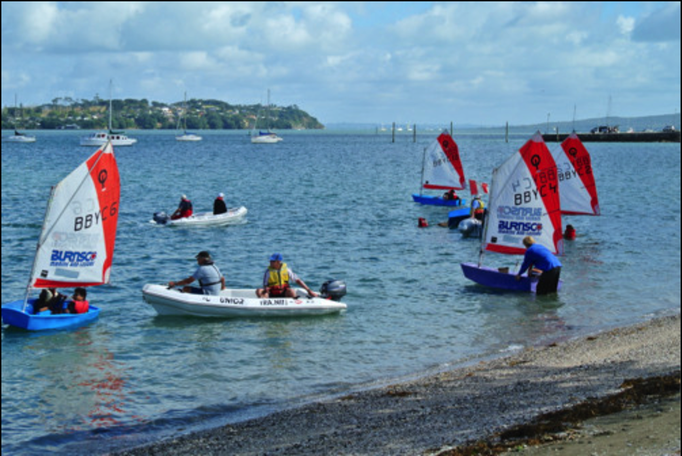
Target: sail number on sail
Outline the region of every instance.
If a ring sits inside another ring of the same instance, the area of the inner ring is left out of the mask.
[[[566,163],[564,165],[566,169],[565,170],[559,169],[561,167],[557,163],[559,181],[567,181],[573,178],[581,176],[588,175],[592,174],[591,161],[587,158],[578,158],[577,160]]]
[[[81,216],[76,216],[74,220],[74,231],[78,232],[84,229],[88,229],[94,226],[99,225],[100,221],[105,222],[109,216],[114,217],[118,211],[118,201],[115,201],[108,206],[104,206],[101,210]]]

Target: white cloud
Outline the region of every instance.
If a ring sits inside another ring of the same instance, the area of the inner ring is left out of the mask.
[[[177,102],[182,85],[195,97],[221,98],[233,103],[259,102],[268,86],[281,104],[297,104],[323,120],[368,120],[384,113],[410,112],[411,120],[418,122],[419,102],[424,102],[422,122],[450,111],[453,103],[467,108],[466,118],[495,122],[513,116],[545,117],[549,105],[590,104],[604,111],[603,93],[623,91],[633,111],[653,110],[665,100],[651,96],[651,86],[667,91],[666,106],[679,97],[679,4],[572,2],[436,3],[416,6],[400,3],[373,5],[326,2],[122,2],[64,2],[38,3],[2,2],[2,37],[3,103],[13,99],[15,89],[22,90],[34,105],[54,98],[55,94],[68,91],[83,99],[106,92],[108,78],[114,78],[120,96]]]
[[[629,35],[634,30],[635,22],[634,18],[630,17],[618,16],[617,23],[619,28],[622,34]]]

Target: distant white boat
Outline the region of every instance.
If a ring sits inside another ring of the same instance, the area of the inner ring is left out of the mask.
[[[186,122],[186,103],[187,97],[185,92],[184,102],[183,107],[183,112],[182,119],[184,127],[184,133],[181,135],[177,135],[176,138],[177,141],[186,142],[194,142],[201,141],[202,137],[193,133],[187,131]],[[178,124],[179,127],[180,120]]]
[[[260,112],[257,114],[251,136],[251,144],[274,144],[284,140],[276,134],[270,130],[269,124],[270,100],[270,91],[268,90],[267,94],[266,117],[266,121],[268,129],[267,131],[259,131],[256,135],[256,128]]]
[[[36,142],[36,137],[34,136],[21,133],[15,130],[14,135],[2,138],[4,142],[23,143],[31,143]]]
[[[115,146],[131,146],[137,142],[138,139],[130,138],[123,133],[125,132],[117,132],[112,130],[112,83],[110,79],[110,91],[109,114],[109,132],[101,131],[95,132],[89,135],[81,137],[80,144],[82,146],[100,147],[105,145],[109,140]]]
[[[178,141],[185,142],[193,142],[200,141],[203,139],[201,136],[185,131],[184,134],[176,136],[176,140]]]
[[[111,141],[114,146],[131,146],[137,142],[137,139],[127,137],[126,135],[121,132],[116,132],[112,131],[108,132],[98,131],[86,136],[81,137],[80,144],[82,146],[88,146],[99,147],[107,143],[107,141]]]
[[[272,144],[277,143],[284,140],[276,134],[272,132],[261,132],[256,136],[252,136],[250,141],[254,144]]]
[[[15,127],[14,131],[14,135],[2,138],[4,142],[23,143],[31,143],[36,142],[36,137],[34,136],[19,132]],[[16,117],[17,101],[17,96],[15,93],[15,115]],[[21,119],[23,122],[23,106],[21,112]]]

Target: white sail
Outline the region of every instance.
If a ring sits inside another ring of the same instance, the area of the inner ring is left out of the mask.
[[[517,152],[493,172],[493,176],[483,244],[486,250],[502,253],[523,255],[526,250],[522,242],[524,236],[532,236],[535,240],[555,253],[562,253],[563,249],[559,191],[555,163],[541,136],[538,132]]]
[[[600,215],[599,203],[590,155],[576,134],[572,134],[562,142],[561,147],[557,148],[553,154],[556,164],[560,190],[561,202],[561,213],[571,215]]]
[[[457,144],[451,136],[445,131],[425,150],[422,185],[424,189],[457,190],[462,190],[466,188],[466,182]]]
[[[85,286],[98,285],[109,282],[113,256],[119,210],[120,188],[120,179],[111,141],[96,152],[53,188],[37,248],[29,286],[35,288]]]

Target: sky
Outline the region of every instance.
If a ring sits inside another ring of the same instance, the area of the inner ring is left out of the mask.
[[[113,97],[173,103],[187,98],[218,99],[233,104],[266,103],[269,88],[274,106],[296,105],[324,123],[423,124],[523,125],[555,121],[613,116],[628,117],[680,113],[680,2],[190,2],[2,2],[2,106],[14,106],[15,96],[24,107],[49,103],[56,98],[90,99],[109,97],[109,81],[113,80]]]

